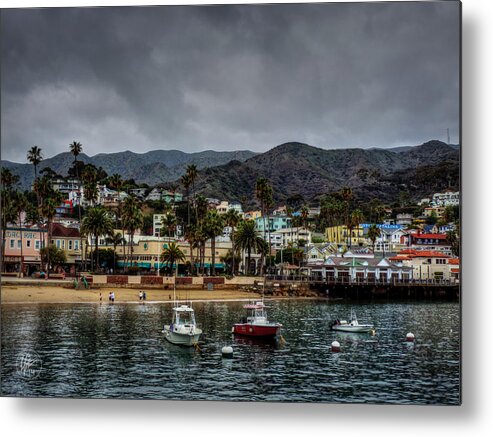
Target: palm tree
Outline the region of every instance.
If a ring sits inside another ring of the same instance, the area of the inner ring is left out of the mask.
[[[195,209],[196,221],[198,221],[198,217],[197,206],[195,203],[195,182],[198,175],[197,165],[193,164],[189,164],[191,165],[188,165],[186,170],[186,174],[188,178],[188,181],[192,187],[192,194],[193,202],[195,206]]]
[[[349,230],[351,223],[351,217],[349,212],[350,210],[350,203],[353,198],[353,193],[351,188],[349,187],[343,187],[340,192],[340,197],[344,203],[345,224],[347,229],[348,230]]]
[[[37,146],[33,146],[28,150],[27,155],[27,159],[34,167],[35,177],[35,181],[37,178],[37,167],[43,159],[42,154],[42,149]]]
[[[243,221],[239,225],[234,237],[237,245],[243,251],[247,251],[247,266],[246,270],[247,274],[250,273],[251,255],[252,251],[259,253],[261,253],[265,247],[265,240],[258,236],[256,231],[255,222],[253,221]]]
[[[20,231],[21,245],[21,251],[20,255],[21,259],[20,268],[20,274],[24,273],[24,269],[23,246],[23,227],[22,214],[27,210],[29,203],[24,193],[20,192],[16,193],[15,200],[15,208],[16,212]]]
[[[309,212],[308,207],[305,205],[303,205],[300,212],[303,225],[303,226],[306,230],[308,226],[307,223]]]
[[[170,213],[169,213],[164,216],[163,217],[161,221],[161,235],[169,237],[168,238],[168,245],[171,241],[171,238],[176,236],[175,234],[177,227],[177,221],[175,216]]]
[[[359,230],[358,232],[359,226],[363,220],[363,215],[361,211],[362,210],[356,209],[351,213],[349,222],[349,226],[347,226],[348,233],[349,239],[349,248],[351,248],[352,240],[352,233],[353,229],[357,229],[357,234],[359,238]]]
[[[42,154],[42,150],[41,148],[37,146],[33,146],[28,150],[27,155],[27,159],[34,167],[34,184],[36,184],[38,178],[37,171],[38,166],[42,160],[43,159]],[[36,196],[37,206],[39,209],[40,205],[40,194],[35,190],[36,192]],[[41,230],[40,232],[40,238],[41,236]],[[43,241],[42,238],[41,241]]]
[[[235,274],[235,255],[236,251],[234,235],[235,229],[239,224],[242,219],[238,211],[233,209],[229,209],[223,217],[225,225],[231,228],[231,232],[232,250],[231,252],[232,256],[232,276],[236,275]]]
[[[190,252],[190,268],[191,270],[190,272],[193,276],[194,272],[194,269],[193,250],[196,245],[197,241],[196,236],[196,226],[191,226],[187,227],[187,229],[185,233],[185,237],[189,244]]]
[[[120,174],[116,173],[117,174],[113,174],[107,178],[108,186],[112,189],[118,192],[122,191],[124,183],[124,182]]]
[[[47,219],[48,242],[47,247],[49,248],[51,244],[52,228],[52,223],[54,218],[56,214],[56,208],[59,204],[62,199],[60,193],[54,192],[46,198],[45,198],[40,210],[41,216]],[[48,249],[47,254],[47,277],[49,277],[50,267],[50,252]]]
[[[165,262],[168,267],[169,265],[169,271],[171,272],[175,263],[176,263],[176,270],[178,270],[178,263],[185,261],[185,255],[176,242],[171,242],[163,251],[160,257],[160,262]]]
[[[14,186],[18,183],[19,177],[13,174],[9,169],[2,167],[1,170],[1,187],[0,198],[1,202],[0,205],[2,236],[2,252],[1,250],[2,269],[4,266],[3,261],[5,257],[6,230],[7,224],[15,221],[17,217],[15,206],[15,191],[13,191]]]
[[[78,211],[79,227],[81,223],[81,207],[80,202],[81,198],[80,193],[80,181],[78,165],[77,160],[78,155],[82,152],[82,144],[74,140],[69,146],[70,151],[74,157],[75,168],[76,172],[76,176],[79,189],[77,193],[78,201]],[[79,232],[80,236],[79,241],[79,246],[82,251],[82,236]]]
[[[264,242],[266,239],[266,225],[265,221],[266,215],[266,210],[271,206],[272,202],[272,187],[268,179],[263,177],[261,177],[256,180],[255,194],[256,198],[260,201],[263,221],[263,234]],[[269,250],[270,248],[270,228],[269,217],[267,216],[268,221],[269,243]],[[261,264],[264,268],[264,259],[262,255],[262,260]],[[269,254],[270,256],[270,249]]]
[[[181,182],[185,189],[187,200],[187,222],[189,228],[190,226],[190,218],[191,220],[190,213],[190,194],[191,180],[190,175],[187,173],[181,177]]]
[[[215,263],[215,258],[216,236],[222,235],[224,227],[224,223],[222,218],[216,210],[210,210],[207,214],[204,222],[205,232],[211,241],[211,261],[212,267],[211,272],[212,276],[216,276]]]
[[[143,226],[143,215],[141,210],[139,201],[133,196],[128,196],[125,200],[123,204],[122,211],[122,228],[127,230],[130,237],[130,262],[132,262],[133,254],[133,239],[135,232]]]
[[[95,237],[96,257],[96,269],[99,269],[99,237],[103,235],[111,235],[113,232],[113,221],[107,210],[102,206],[97,206],[90,209],[82,222],[81,231],[87,235],[91,235]]]
[[[372,242],[372,246],[373,254],[375,251],[375,243],[377,239],[381,234],[381,229],[375,224],[373,224],[369,227],[368,232],[368,237]]]
[[[114,255],[114,261],[113,265],[115,270],[116,270],[116,249],[118,245],[123,244],[124,239],[123,238],[122,234],[119,232],[115,233],[114,231],[112,234],[107,236],[106,239],[106,243],[109,244],[113,245]]]
[[[84,185],[84,196],[86,200],[92,205],[97,200],[98,194],[97,183],[98,179],[97,170],[94,166],[90,165],[85,166],[81,176],[82,181]]]
[[[77,168],[77,156],[82,152],[82,148],[83,148],[81,143],[76,141],[74,141],[69,145],[70,151],[74,157],[74,161]]]

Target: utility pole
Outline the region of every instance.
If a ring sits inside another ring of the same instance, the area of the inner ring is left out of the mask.
[[[447,128],[447,144],[450,145],[450,137],[449,128]]]

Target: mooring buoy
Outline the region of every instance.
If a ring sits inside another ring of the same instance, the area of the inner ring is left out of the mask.
[[[406,337],[406,341],[409,342],[414,342],[415,340],[415,335],[413,333],[409,332],[410,333],[407,333]]]
[[[333,341],[331,344],[331,348],[332,352],[340,352],[340,343],[337,341]]]
[[[221,349],[221,353],[223,358],[233,358],[233,348],[230,346],[225,346]]]

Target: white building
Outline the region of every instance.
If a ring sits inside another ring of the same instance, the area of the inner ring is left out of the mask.
[[[281,229],[277,231],[270,233],[270,239],[271,247],[276,249],[285,248],[289,245],[297,246],[299,240],[304,240],[306,244],[311,244],[311,231],[304,228],[298,227],[300,228],[291,228]],[[269,236],[267,233],[267,239]]]
[[[437,193],[433,194],[432,205],[435,206],[458,206],[460,203],[460,192],[447,192],[443,193]]]
[[[156,201],[161,200],[162,196],[162,190],[159,188],[154,188],[148,195],[146,198],[147,201]]]

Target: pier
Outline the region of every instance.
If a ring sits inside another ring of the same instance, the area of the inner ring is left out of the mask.
[[[299,295],[309,291],[318,293],[317,295],[333,299],[367,300],[380,299],[409,299],[414,300],[435,299],[458,300],[460,296],[460,285],[454,281],[430,279],[426,280],[412,279],[399,280],[397,277],[390,280],[383,280],[376,278],[359,278],[344,277],[323,279],[319,277],[297,276],[284,276],[270,275],[265,278],[266,294],[281,295]]]

